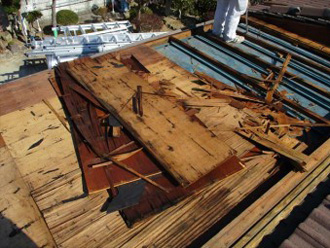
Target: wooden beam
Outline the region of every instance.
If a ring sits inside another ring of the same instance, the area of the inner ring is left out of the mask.
[[[322,170],[327,163],[329,163],[329,154],[330,138],[321,146],[309,156],[309,160],[306,165],[309,170],[308,172],[302,173],[291,172],[278,182],[270,189],[245,210],[204,245],[203,248],[207,248],[216,247],[218,243],[225,247],[230,247],[239,240],[238,247],[242,247],[249,241],[248,234],[252,237],[260,231],[264,230],[269,233],[273,227],[271,228],[260,225],[259,223],[266,223],[270,220],[274,224],[279,223],[280,219],[284,219],[291,211],[293,206],[298,205],[300,202],[294,202],[291,206],[279,203],[286,201],[287,203],[296,196],[298,192],[293,193],[290,198],[288,197],[290,192],[308,178],[308,180],[313,180]],[[247,232],[253,225],[254,227],[251,231]],[[270,212],[273,208],[276,211]],[[267,235],[264,232],[262,236]],[[275,206],[283,206],[280,208]],[[321,180],[317,179],[318,183]]]
[[[281,70],[279,73],[277,78],[269,91],[267,91],[266,98],[266,102],[270,103],[271,101],[272,103],[274,93],[277,89],[279,85],[282,81],[285,73],[286,73],[286,71],[291,59],[291,54],[288,54]],[[329,95],[330,97],[330,94]]]
[[[167,193],[169,193],[169,190],[161,185],[150,179],[142,174],[131,168],[125,164],[113,158],[109,158],[110,160],[111,161],[118,166],[128,171],[144,180],[158,188]]]
[[[301,171],[305,171],[306,169],[305,168],[306,160],[308,156],[300,152],[298,152],[283,145],[279,142],[277,142],[266,135],[263,135],[255,130],[252,134],[248,134],[243,131],[235,131],[244,137],[248,139],[252,140],[259,144],[272,150],[293,161],[293,165],[298,169]]]
[[[328,177],[330,170],[330,157],[320,162],[323,163],[311,174],[304,180],[298,185],[269,212],[254,226],[252,230],[251,230],[239,240],[240,241],[233,246],[237,248],[240,247],[257,247],[264,237],[272,232],[280,222],[282,220],[286,218],[290,214],[294,207],[300,204],[304,199],[312,190],[316,188],[318,184]],[[283,195],[283,187],[281,191]]]
[[[112,156],[111,157],[111,158],[116,160],[120,162],[131,157],[142,150],[144,148],[139,148],[132,151],[116,155]],[[96,168],[109,166],[113,164],[113,162],[111,161],[108,161],[104,162],[93,164],[90,165],[91,168]]]
[[[262,92],[267,92],[268,89],[254,80],[251,80],[247,75],[240,72],[217,60],[210,56],[191,46],[175,38],[170,37],[170,42],[175,43],[179,45],[187,50],[191,52],[200,58],[220,68],[245,83]],[[314,112],[300,105],[294,101],[288,98],[277,92],[275,92],[274,95],[275,97],[291,108],[301,113],[318,122],[326,123],[330,123],[330,121]]]

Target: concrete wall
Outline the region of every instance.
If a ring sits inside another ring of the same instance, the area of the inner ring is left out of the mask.
[[[104,6],[109,0],[56,0],[56,10],[58,11],[64,9],[69,9],[75,12],[79,15],[83,15],[86,14],[91,13],[91,9],[94,4],[100,7]],[[52,8],[52,0],[26,0],[21,7],[21,12],[28,12],[34,10],[38,10],[42,12],[43,16],[39,22],[43,25],[47,25],[51,24]]]

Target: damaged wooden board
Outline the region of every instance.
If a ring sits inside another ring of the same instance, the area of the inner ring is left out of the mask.
[[[0,184],[1,188],[0,199],[0,247],[55,247],[55,244],[43,218],[31,196],[30,191],[20,173],[14,160],[3,139],[0,133]]]
[[[155,84],[155,82],[168,82],[172,84],[164,87],[170,88],[169,94],[174,94],[183,97],[187,94],[195,94],[191,89],[197,85],[193,82],[198,82],[200,79],[195,75],[179,66],[160,53],[153,49],[144,45],[139,46],[126,49],[115,54],[115,55],[122,58],[133,55],[149,71],[148,80],[151,85]],[[216,133],[212,131],[215,134],[225,143],[237,152],[237,156],[239,157],[251,150],[255,146],[250,141],[233,132],[222,132]],[[111,57],[111,54],[102,56],[105,57]],[[181,91],[177,89],[181,89]],[[212,118],[213,122],[214,118]]]
[[[120,211],[121,214],[127,225],[130,227],[134,225],[138,222],[152,215],[163,211],[196,192],[202,189],[211,182],[217,182],[237,173],[245,168],[244,165],[237,157],[233,156],[220,166],[203,177],[196,182],[185,188],[180,186],[173,187],[173,183],[169,179],[164,176],[157,176],[152,179],[156,180],[159,184],[164,185],[171,190],[168,194],[162,191],[150,184],[146,184],[144,192],[139,201],[139,203],[131,207],[128,207]]]
[[[102,164],[103,161],[95,153],[92,148],[98,148],[103,154],[112,153],[116,159],[123,160],[118,157],[118,152],[113,153],[113,151],[126,144],[132,144],[120,150],[120,153],[130,152],[133,149],[138,149],[137,144],[133,143],[126,130],[122,131],[120,137],[114,137],[106,135],[106,129],[101,125],[99,120],[108,113],[103,111],[102,106],[86,91],[74,82],[76,81],[66,74],[65,67],[60,65],[57,72],[57,79],[55,83],[61,90],[57,93],[62,97],[65,107],[67,116],[72,120],[73,124],[71,128],[73,135],[73,140],[77,150],[80,164],[82,169],[88,193],[95,193],[113,187],[117,187],[140,179],[139,177],[117,166],[111,165],[95,167],[91,166],[93,164]],[[143,150],[132,157],[128,157],[124,159],[126,164],[131,168],[147,177],[161,173],[160,169],[148,157]]]
[[[142,101],[144,112],[143,117],[137,116],[132,110],[132,104],[130,100],[135,93],[136,88],[140,85],[145,92],[154,92],[154,89],[150,86],[148,82],[136,75],[120,62],[114,59],[96,60],[86,58],[77,62],[68,64],[68,72],[79,82],[89,89],[108,109],[144,146],[183,186],[187,186],[200,178],[214,169],[227,159],[234,154],[233,150],[223,142],[197,123],[192,122],[179,108],[179,106],[160,96],[149,94],[144,95]]]

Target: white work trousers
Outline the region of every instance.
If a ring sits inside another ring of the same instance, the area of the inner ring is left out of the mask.
[[[236,37],[236,31],[240,20],[240,16],[244,14],[247,10],[248,0],[218,0],[215,14],[214,19],[213,30],[213,34],[218,35],[223,35],[223,39],[227,41],[232,40]]]

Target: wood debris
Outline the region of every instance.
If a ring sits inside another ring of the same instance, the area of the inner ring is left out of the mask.
[[[292,56],[290,55],[292,54],[288,54],[286,58],[282,68],[278,75],[278,76],[274,83],[271,87],[269,91],[268,91],[266,96],[266,100],[268,103],[272,102],[274,93],[277,89],[279,85],[282,81],[285,73],[290,62]]]
[[[116,197],[122,185],[131,185],[134,189],[133,182],[145,181],[144,194],[131,206],[127,205],[121,212],[126,222],[130,226],[140,219],[156,213],[212,183],[245,168],[247,163],[261,163],[270,159],[283,157],[290,160],[298,170],[306,170],[305,166],[308,156],[302,152],[308,146],[298,140],[305,130],[315,126],[328,126],[328,123],[315,123],[299,120],[285,113],[280,100],[276,102],[270,100],[286,72],[286,68],[290,61],[289,54],[276,80],[272,71],[261,80],[264,85],[273,85],[265,99],[256,94],[237,87],[229,86],[203,73],[196,71],[199,83],[195,84],[192,79],[190,89],[173,83],[165,77],[153,73],[134,56],[121,56],[113,57],[112,55],[94,59],[85,58],[78,61],[61,65],[57,70],[58,83],[64,91],[60,92],[69,110],[71,119],[74,123],[76,138],[84,172],[90,193],[110,188],[112,198]],[[224,137],[238,137],[258,146],[261,152],[239,160],[235,155],[234,143],[226,143],[220,140]],[[93,132],[83,124],[93,125]],[[110,68],[112,73],[99,69]],[[76,100],[71,100],[65,95],[70,95]],[[109,209],[117,209],[113,206]]]
[[[118,197],[121,188],[128,184],[134,186],[136,181],[146,181],[144,193],[142,198],[136,198],[134,204],[142,201],[154,203],[147,205],[140,204],[134,207],[134,211],[129,210],[130,205],[125,205],[126,209],[121,213],[125,214],[126,224],[131,225],[140,218],[141,214],[145,217],[175,203],[211,183],[226,177],[246,167],[234,154],[236,152],[211,133],[197,122],[192,122],[182,106],[205,105],[206,101],[211,106],[224,104],[228,105],[233,99],[227,97],[207,100],[194,97],[178,87],[172,88],[170,82],[159,80],[152,76],[148,77],[141,75],[148,72],[140,67],[135,67],[135,62],[128,68],[119,61],[112,58],[108,60],[94,60],[85,58],[78,63],[60,65],[56,71],[58,87],[68,110],[68,114],[73,123],[73,132],[89,193],[93,193],[106,189],[110,189],[110,198]],[[105,91],[94,88],[94,79],[101,80],[99,85],[111,83],[110,90],[104,95],[98,94]],[[107,80],[107,71],[100,70],[105,66],[112,67],[111,79]],[[185,96],[184,100],[172,92],[173,89],[178,90]],[[111,211],[116,210],[116,206],[111,205]],[[147,78],[154,82],[143,81]],[[214,150],[214,146],[222,149]],[[187,153],[188,148],[192,153]]]

